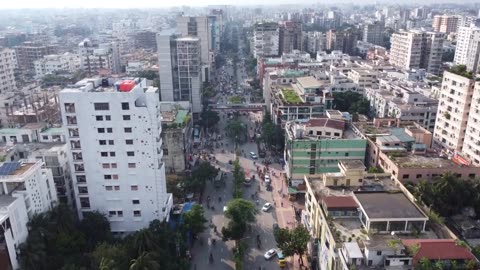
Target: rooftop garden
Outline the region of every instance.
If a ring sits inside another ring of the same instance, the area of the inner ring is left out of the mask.
[[[233,96],[229,98],[230,103],[235,104],[240,104],[244,102],[245,100],[245,98],[241,96]]]
[[[474,79],[474,74],[471,72],[466,70],[466,66],[464,65],[456,65],[458,66],[454,66],[448,70],[448,71],[457,75],[465,77],[469,79]]]
[[[283,89],[282,92],[285,102],[292,104],[304,103],[303,102],[302,100],[293,89]]]

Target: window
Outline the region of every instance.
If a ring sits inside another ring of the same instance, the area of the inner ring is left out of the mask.
[[[128,163],[128,168],[136,168],[136,163]]]
[[[117,211],[117,216],[119,217],[123,217],[123,211]]]
[[[382,251],[377,251],[377,256],[381,256],[382,255]]]
[[[422,174],[417,174],[416,177],[417,179],[422,178]]]
[[[106,140],[99,140],[99,145],[106,145]]]
[[[132,128],[128,127],[126,128],[124,128],[124,132],[127,133],[132,133]]]
[[[118,175],[117,174],[113,174],[112,177],[113,180],[118,180]]]
[[[107,133],[112,133],[113,132],[113,128],[107,128]]]
[[[111,186],[105,186],[106,191],[112,191],[113,189],[113,187]]]
[[[99,115],[96,116],[96,121],[103,121],[103,116]]]
[[[78,183],[86,183],[86,176],[84,175],[78,175],[76,176],[77,182]]]
[[[117,191],[119,191],[120,190],[120,186],[114,186],[114,190]]]
[[[134,156],[134,151],[127,151],[127,156]]]
[[[90,208],[90,204],[89,199],[88,197],[84,197],[80,198],[80,204],[82,208]]]
[[[115,163],[111,163],[111,168],[117,168],[117,164]]]
[[[141,217],[141,211],[140,210],[137,210],[133,211],[134,218],[135,217]]]
[[[101,153],[101,157],[108,157],[108,152],[101,152],[100,155]]]
[[[111,121],[111,116],[110,115],[106,115],[105,118],[106,121]]]
[[[109,103],[94,103],[94,109],[98,111],[101,110],[109,110]]]
[[[111,180],[112,179],[112,175],[104,175],[104,179],[107,180]]]
[[[129,139],[125,141],[127,145],[133,145],[133,140],[131,139]]]
[[[409,178],[409,174],[405,174],[401,177],[404,179],[408,179]]]
[[[140,204],[140,202],[137,198],[136,200],[132,200],[132,204]]]
[[[115,152],[110,152],[110,156],[113,157],[115,157],[116,156]]]
[[[123,120],[126,121],[131,120],[131,119],[130,115],[123,115]]]
[[[132,185],[131,188],[132,191],[137,191],[138,190],[138,186],[136,185]]]
[[[108,144],[110,145],[114,145],[114,140],[108,140]]]
[[[116,211],[109,211],[108,214],[109,212],[109,216],[115,216],[116,215]]]
[[[122,109],[123,110],[129,110],[129,103],[127,102],[123,102],[121,103]]]
[[[103,163],[102,166],[102,168],[107,169],[111,168],[110,167],[110,164],[108,163]]]
[[[97,129],[98,133],[105,133],[105,129],[103,128],[99,128]]]

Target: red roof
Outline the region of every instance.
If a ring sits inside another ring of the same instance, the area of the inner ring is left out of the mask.
[[[358,208],[358,206],[355,200],[350,196],[328,196],[323,198],[323,202],[324,202],[328,209],[339,208]]]
[[[333,129],[344,130],[345,128],[345,122],[341,120],[338,120],[326,118],[310,118],[308,122],[306,124],[307,126],[320,127],[328,127]]]
[[[456,244],[455,239],[406,239],[401,241],[407,247],[419,244],[419,249],[417,253],[413,258],[414,264],[421,260],[424,257],[430,260],[467,260],[476,259],[475,257],[468,248]]]

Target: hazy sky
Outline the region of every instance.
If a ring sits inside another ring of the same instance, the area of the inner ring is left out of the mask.
[[[0,9],[21,8],[72,8],[81,7],[92,8],[96,7],[111,8],[127,8],[160,7],[180,6],[184,5],[189,6],[221,5],[225,4],[230,5],[255,5],[262,4],[266,5],[275,4],[311,4],[321,2],[329,2],[325,0],[316,1],[308,0],[240,0],[242,1],[234,0],[158,0],[0,0]]]

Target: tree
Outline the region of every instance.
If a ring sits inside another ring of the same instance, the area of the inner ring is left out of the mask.
[[[243,183],[245,180],[245,175],[244,171],[240,165],[238,157],[234,163],[234,172],[233,170],[234,186],[233,197],[236,198],[242,198],[243,196],[243,192],[242,187]]]
[[[46,266],[47,252],[44,238],[39,231],[30,232],[25,242],[19,245],[19,262],[22,269],[28,270],[32,270],[36,269],[40,270],[45,269]]]
[[[220,120],[218,113],[209,109],[203,111],[200,116],[201,118],[200,124],[205,128],[210,128],[215,126]]]
[[[226,135],[233,141],[237,143],[245,142],[246,138],[246,133],[247,131],[245,126],[240,120],[234,119],[227,122],[226,131]]]
[[[430,270],[434,269],[434,266],[430,260],[424,257],[423,257],[417,264],[415,267],[416,270]]]
[[[160,264],[156,261],[155,254],[151,253],[144,252],[137,257],[137,258],[132,260],[130,265],[129,270],[154,270],[161,269]]]
[[[292,229],[286,228],[279,228],[276,235],[278,246],[283,252],[285,256],[292,256],[297,253],[300,257],[301,263],[303,266],[303,255],[307,250],[307,246],[310,239],[310,235],[307,229],[302,225],[301,225]]]
[[[190,231],[192,237],[193,237],[202,232],[205,230],[205,224],[207,221],[204,216],[204,210],[202,206],[198,204],[195,204],[190,211],[186,212],[183,216],[184,224],[185,228]]]
[[[230,201],[227,205],[227,210],[225,213],[225,217],[229,218],[230,220],[227,227],[222,228],[222,232],[223,236],[227,239],[240,240],[244,235],[247,229],[248,225],[256,221],[257,208],[256,210],[254,203],[244,199],[238,198]]]
[[[157,243],[154,241],[154,237],[150,229],[143,229],[137,232],[134,234],[133,239],[132,245],[138,256],[142,255],[143,253],[153,251],[158,249]]]
[[[360,94],[356,92],[348,91],[346,92],[338,92],[334,94],[333,108],[342,111],[346,111],[352,114],[358,113],[359,114],[368,114],[370,109],[370,105],[369,101]]]
[[[89,247],[89,249],[93,249],[98,243],[102,242],[106,242],[111,241],[112,237],[110,229],[110,224],[108,220],[104,215],[97,211],[87,212],[83,214],[83,218],[80,224],[80,229],[86,237],[87,244]]]
[[[92,260],[92,268],[102,270],[111,270],[124,269],[128,268],[130,261],[127,254],[126,249],[123,245],[119,244],[115,244],[101,243],[95,248],[91,254]]]

